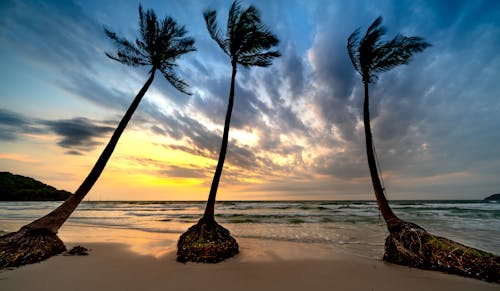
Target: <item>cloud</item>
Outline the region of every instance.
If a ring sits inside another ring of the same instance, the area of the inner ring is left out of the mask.
[[[97,141],[96,139],[107,135],[115,129],[109,126],[104,126],[94,121],[81,117],[79,118],[75,118],[63,120],[45,121],[44,124],[48,126],[49,129],[61,137],[58,145],[64,148],[71,149],[68,153],[73,154],[77,154],[81,151],[88,151],[93,150],[95,146],[99,145],[101,142]]]
[[[30,118],[21,114],[0,108],[0,130],[1,128],[0,140],[11,141],[19,139],[24,134],[33,134],[48,135],[53,132],[61,138],[58,143],[60,147],[68,149],[67,154],[74,155],[81,155],[83,151],[90,151],[101,143],[98,139],[106,136],[116,129],[108,124],[115,124],[115,121],[96,121],[81,117],[76,117],[71,119],[49,120]]]
[[[24,32],[20,34],[5,33],[5,37],[9,40],[10,45],[22,47],[22,52],[31,59],[57,69],[62,76],[54,83],[64,90],[102,107],[118,110],[125,108],[130,98],[123,98],[135,94],[134,89],[121,86],[115,81],[107,82],[102,75],[103,52],[108,46],[102,33],[102,24],[77,3],[71,2],[60,5],[50,2],[32,6],[22,2],[10,4],[12,12],[5,19],[12,31]],[[188,108],[193,108],[197,115],[202,115],[214,124],[221,124],[225,116],[229,86],[229,75],[214,74],[206,76],[212,69],[206,64],[213,60],[220,60],[221,53],[205,32],[204,36],[209,42],[202,40],[198,43],[203,47],[210,45],[213,50],[202,62],[196,57],[184,61],[186,72],[180,69],[181,76],[187,74],[195,79],[191,81],[193,88],[204,91],[204,96],[197,95],[190,98],[176,92],[158,75],[153,86],[163,94],[168,96],[174,107],[169,115],[152,107],[156,105],[151,102],[143,103],[137,113],[142,118],[159,124],[154,127],[155,132],[164,133],[178,139],[186,139],[196,148],[202,149],[216,156],[220,145],[220,132],[208,129],[187,114],[178,114]],[[292,109],[275,106],[275,112],[263,101],[263,97],[253,92],[251,88],[261,81],[262,77],[254,77],[246,70],[239,71],[236,87],[237,92],[232,121],[232,129],[239,129],[259,127],[264,131],[267,126],[263,119],[274,119],[279,126],[270,130],[276,132],[283,126],[290,130],[301,123]],[[289,86],[293,85],[298,95],[301,85],[301,63],[297,55],[292,55],[277,76],[270,76],[266,78],[273,83],[267,88],[283,86],[286,81]],[[81,132],[72,136],[59,126],[76,126],[75,121],[71,124],[66,121],[46,124],[63,137],[59,144],[64,147],[92,147],[96,142],[92,139],[85,139]],[[137,77],[127,77],[131,70],[121,69],[125,76],[123,79],[136,81]],[[294,75],[289,77],[282,73],[287,70],[294,70]],[[202,30],[205,31],[204,22],[200,21]],[[85,127],[90,124],[80,124]],[[28,42],[32,45],[24,46]],[[31,47],[38,47],[34,51]]]
[[[161,161],[150,158],[131,158],[136,162],[142,165],[147,167],[154,175],[158,175],[167,177],[172,178],[193,178],[197,179],[202,178],[208,178],[211,174],[211,169],[200,167],[200,165],[196,165],[192,164],[180,166],[181,165],[171,165],[166,162]]]
[[[115,110],[126,110],[130,104],[133,97],[131,93],[122,91],[112,87],[106,87],[99,81],[89,75],[81,74],[73,74],[68,76],[64,82],[60,82],[60,86],[67,91],[100,106]]]
[[[27,134],[44,133],[44,129],[39,127],[29,118],[17,113],[4,109],[0,108],[0,140],[9,141],[13,141],[19,139],[23,134]]]
[[[207,172],[202,169],[198,169],[200,168],[195,166],[193,167],[185,167],[173,165],[167,167],[161,171],[162,174],[169,177],[176,178],[176,177],[181,178],[206,178],[207,176]]]
[[[168,149],[181,150],[194,155],[209,158],[217,161],[219,157],[219,152],[222,140],[222,134],[219,132],[214,132],[209,130],[196,120],[189,117],[176,114],[176,120],[178,121],[176,130],[182,132],[183,144],[175,144],[165,145]],[[256,169],[258,161],[258,158],[247,147],[236,144],[231,139],[228,149],[226,161],[227,164],[248,170]],[[171,132],[171,129],[166,129],[165,132]]]
[[[496,72],[500,66],[499,3],[488,1],[450,3],[442,1],[368,3],[364,1],[336,2],[326,1],[277,1],[270,5],[264,1],[256,1],[265,22],[280,39],[282,56],[267,68],[238,69],[227,162],[224,175],[234,181],[247,177],[258,177],[273,184],[268,186],[292,191],[295,187],[275,181],[301,175],[311,183],[311,192],[326,193],[333,190],[354,193],[349,187],[364,189],[355,183],[368,176],[362,119],[363,87],[347,55],[346,42],[350,33],[360,26],[363,32],[377,16],[383,15],[389,38],[398,33],[424,36],[434,46],[415,56],[411,64],[380,74],[376,83],[370,86],[372,129],[382,169],[390,181],[426,180],[434,176],[457,177],[459,172],[498,173],[495,157],[500,156],[498,125],[500,121]],[[9,1],[0,10],[0,39],[9,52],[42,67],[51,68],[43,78],[70,95],[88,101],[94,106],[108,110],[111,117],[126,108],[147,77],[147,69],[131,69],[106,58],[103,53],[113,49],[102,32],[102,24],[132,40],[137,34],[136,21],[122,21],[137,16],[136,6],[120,3],[115,10],[93,9],[101,3],[90,2],[84,6],[72,1],[61,3],[54,1],[37,2]],[[186,11],[185,4],[168,3],[168,13],[178,19],[196,39],[198,51],[180,59],[178,71],[192,87],[193,96],[185,96],[175,91],[159,74],[136,112],[131,126],[176,140],[163,146],[216,160],[218,156],[230,84],[230,61],[207,33],[200,11],[209,6],[220,11],[220,25],[224,27],[228,3],[201,3],[193,0]],[[59,144],[70,154],[81,154],[87,149],[94,148],[113,126],[102,120],[112,118],[108,116],[54,120],[19,115],[7,108],[0,112],[0,139],[11,141],[29,133],[48,134],[53,131],[60,137]],[[185,167],[162,168],[164,174],[186,176],[200,175]],[[152,3],[159,15],[163,15],[164,4]],[[333,187],[331,182],[317,181],[319,177],[337,182],[345,187]],[[399,189],[404,189],[403,182],[397,182]],[[493,181],[489,187],[499,184]]]
[[[79,156],[83,155],[80,151],[74,150],[70,150],[66,152],[66,154],[71,155]]]

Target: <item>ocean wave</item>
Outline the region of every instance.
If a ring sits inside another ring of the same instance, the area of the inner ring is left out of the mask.
[[[374,242],[373,236],[378,241],[383,241],[386,228],[383,220],[374,201],[221,201],[216,204],[216,220],[230,229],[236,236],[311,242],[326,242],[338,245],[345,243],[355,246],[357,242]],[[477,201],[390,201],[395,213],[403,219],[414,222],[438,235],[445,235],[451,238],[461,238],[471,245],[478,245],[487,250],[500,250],[500,204]],[[205,202],[198,201],[194,202],[108,201],[83,201],[70,218],[70,222],[92,226],[126,228],[152,232],[164,232],[181,233],[199,220],[204,210]],[[61,202],[0,202],[0,217],[5,220],[13,219],[32,220],[46,214]]]

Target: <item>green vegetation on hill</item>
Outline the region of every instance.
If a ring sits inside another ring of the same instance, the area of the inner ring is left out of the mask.
[[[494,194],[489,196],[484,199],[484,200],[489,201],[500,201],[500,193],[496,194]]]
[[[0,201],[53,201],[66,200],[71,194],[69,191],[59,190],[53,187],[31,178],[13,174],[6,172],[0,172]]]

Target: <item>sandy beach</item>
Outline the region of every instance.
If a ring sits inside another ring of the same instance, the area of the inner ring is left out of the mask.
[[[331,246],[323,244],[289,242],[246,238],[237,238],[240,245],[240,254],[233,258],[215,265],[190,263],[182,264],[175,261],[175,253],[178,234],[156,234],[135,230],[108,228],[96,228],[74,225],[64,226],[60,234],[69,249],[78,243],[90,249],[89,256],[57,256],[43,262],[0,272],[0,290],[179,290],[364,290],[500,290],[498,285],[467,278],[435,272],[425,271],[389,264],[382,261],[340,251]]]

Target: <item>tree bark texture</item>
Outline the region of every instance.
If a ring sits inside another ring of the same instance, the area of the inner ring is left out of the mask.
[[[214,221],[214,210],[217,191],[222,172],[228,145],[228,138],[230,126],[230,122],[231,118],[234,100],[234,95],[235,79],[237,71],[237,64],[233,62],[232,67],[232,73],[230,91],[227,111],[225,119],[224,129],[222,142],[218,161],[216,169],[211,186],[208,199],[203,217],[202,219],[209,221]]]
[[[394,231],[402,222],[393,212],[389,205],[384,193],[380,178],[378,174],[378,170],[375,158],[374,148],[372,136],[370,123],[369,102],[369,83],[364,81],[364,91],[365,95],[363,109],[364,124],[367,156],[368,163],[373,187],[379,209],[380,210],[390,232]]]

